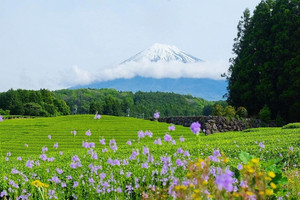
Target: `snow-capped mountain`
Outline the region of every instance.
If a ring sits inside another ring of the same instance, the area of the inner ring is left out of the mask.
[[[93,88],[97,89],[104,88],[113,88],[120,91],[130,91],[134,92],[141,91],[151,91],[172,92],[182,94],[190,94],[197,97],[201,97],[208,100],[221,100],[226,92],[226,88],[227,84],[225,80],[217,80],[207,77],[207,73],[211,76],[217,73],[217,76],[224,72],[217,67],[217,65],[212,65],[200,59],[190,55],[173,46],[157,43],[126,60],[115,67],[105,69],[101,71],[101,76],[94,81],[87,85],[79,85],[72,87],[72,89],[81,88]]]
[[[188,63],[192,63],[201,62],[202,60],[193,56],[190,55],[182,51],[175,46],[168,45],[164,44],[155,43],[150,47],[128,59],[122,62],[121,64],[123,64],[131,62],[171,62]]]

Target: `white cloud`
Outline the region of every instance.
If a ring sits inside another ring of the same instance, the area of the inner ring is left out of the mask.
[[[136,76],[156,78],[208,78],[216,80],[225,79],[220,76],[223,72],[227,72],[228,67],[228,63],[220,61],[221,62],[206,62],[190,63],[186,64],[175,62],[171,63],[161,62],[156,63],[146,62],[141,63],[133,62],[118,65],[114,67],[107,67],[92,73],[75,66],[61,74],[63,74],[60,82],[63,87],[69,87],[77,85],[85,85],[89,84],[93,82],[107,81],[122,78],[128,79],[132,78]]]
[[[74,65],[69,69],[63,72],[61,72],[61,81],[60,81],[63,86],[68,87],[76,85],[85,85],[90,83],[95,80],[97,80],[86,70],[80,69],[78,66]]]
[[[224,79],[220,75],[225,72],[227,72],[228,64],[224,62],[220,61],[221,62],[204,62],[192,63],[184,64],[175,62],[171,63],[161,62],[156,63],[146,62],[141,63],[133,62],[117,65],[119,66],[104,69],[97,73],[93,81],[103,81],[112,80],[120,78],[131,78],[135,76],[158,78],[209,78],[217,80]]]

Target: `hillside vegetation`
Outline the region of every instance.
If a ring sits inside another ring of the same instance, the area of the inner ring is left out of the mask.
[[[55,96],[60,99],[64,100],[70,108],[72,113],[81,114],[93,114],[97,112],[101,114],[119,116],[130,116],[140,118],[148,118],[152,117],[155,111],[159,111],[162,117],[167,116],[190,116],[201,115],[205,106],[215,105],[215,102],[210,102],[200,98],[194,97],[190,95],[182,95],[173,93],[161,92],[142,92],[140,91],[135,93],[129,92],[119,92],[114,89],[79,89],[73,90],[68,89],[62,90],[54,91]]]
[[[180,199],[189,199],[196,195],[209,198],[222,196],[226,199],[238,196],[244,199],[254,195],[269,199],[285,196],[296,197],[299,185],[298,175],[294,173],[298,168],[299,160],[300,132],[299,128],[288,129],[276,128],[265,128],[251,129],[240,132],[217,133],[205,137],[202,130],[199,137],[193,129],[194,135],[189,128],[178,126],[173,127],[168,124],[127,117],[102,116],[101,119],[95,119],[93,115],[74,115],[49,118],[21,119],[13,119],[0,122],[0,178],[0,192],[3,197],[10,197],[15,199],[21,196],[33,199],[40,199],[44,197],[48,199],[142,199],[146,196],[155,199],[172,199],[176,197]],[[222,177],[232,181],[234,177],[238,182],[218,182]],[[283,173],[282,168],[289,169],[289,181]],[[241,185],[246,178],[249,185],[246,191]],[[237,189],[232,191],[235,184]],[[195,178],[202,181],[195,182]],[[191,169],[200,170],[195,172]]]

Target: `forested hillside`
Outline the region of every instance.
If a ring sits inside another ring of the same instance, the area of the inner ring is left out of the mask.
[[[236,107],[242,106],[246,107],[250,115],[258,115],[262,107],[265,114],[271,112],[270,118],[280,121],[292,122],[300,120],[300,27],[300,0],[270,0],[268,1],[261,1],[254,11],[253,16],[251,16],[250,11],[246,9],[238,26],[238,32],[233,49],[235,57],[231,59],[231,64],[227,78],[229,83],[228,88],[228,103]]]
[[[20,90],[22,89],[14,90],[12,89],[6,92],[0,93],[0,114],[22,115],[39,116],[49,116],[66,115],[70,114],[70,109],[63,100],[56,98],[51,91],[44,89],[38,91],[30,90]]]
[[[130,92],[119,92],[114,89],[80,89],[72,90],[66,89],[62,90],[54,91],[54,94],[60,99],[64,100],[70,108],[72,114],[83,114],[90,113],[92,114],[98,111],[101,114],[120,116],[129,116],[141,118],[148,118],[153,116],[153,112],[159,111],[162,117],[165,116],[188,116],[201,115],[203,110],[204,106],[211,107],[214,103],[205,100],[201,98],[192,97],[191,95],[181,95],[172,93],[154,92],[138,92],[134,93]]]

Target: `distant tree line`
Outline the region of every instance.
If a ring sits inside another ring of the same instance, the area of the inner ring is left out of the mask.
[[[173,93],[161,92],[142,92],[140,91],[135,93],[129,92],[119,92],[114,89],[80,89],[72,90],[68,89],[53,91],[42,89],[37,91],[31,90],[14,90],[13,89],[0,93],[0,115],[18,115],[41,116],[55,116],[73,114],[93,114],[97,113],[106,115],[123,116],[127,116],[139,118],[151,118],[156,111],[160,112],[160,117],[177,116],[188,116],[211,115],[213,114],[214,107],[217,105],[227,106],[226,101],[221,101],[213,102],[209,101],[189,95],[182,95]]]
[[[63,100],[56,98],[54,94],[50,90],[42,89],[38,91],[28,90],[20,90],[22,89],[15,90],[11,89],[6,92],[0,93],[0,114],[22,115],[39,116],[49,116],[66,115],[70,114],[70,109],[67,104]]]
[[[190,95],[182,95],[173,93],[159,92],[142,92],[140,91],[135,93],[129,92],[119,92],[114,89],[79,89],[73,90],[65,89],[63,90],[54,91],[54,94],[60,99],[65,101],[70,108],[72,114],[93,114],[97,112],[101,114],[120,116],[128,116],[142,118],[148,118],[152,117],[155,111],[159,111],[161,117],[170,116],[191,116],[202,115],[205,109],[205,114],[209,115],[212,113],[215,102],[210,102],[203,99],[194,97]],[[218,103],[227,103],[221,101]]]
[[[250,116],[259,116],[266,121],[272,119],[278,122],[289,122],[300,121],[300,0],[262,0],[258,5],[251,16],[250,11],[246,9],[238,26],[238,31],[233,48],[233,52],[236,56],[231,59],[231,65],[227,74],[228,86],[228,103],[235,107],[243,106],[247,108]]]

